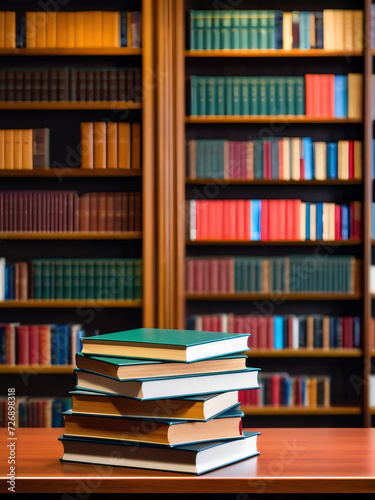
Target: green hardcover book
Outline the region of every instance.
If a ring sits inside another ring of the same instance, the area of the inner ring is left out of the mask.
[[[51,300],[56,299],[55,292],[56,274],[55,267],[56,261],[51,260],[50,265],[50,298]]]
[[[321,267],[317,261],[316,269],[317,281],[316,288],[314,291],[318,292],[322,292],[323,290],[323,275]]]
[[[70,301],[73,297],[72,290],[72,261],[70,260],[65,260],[67,261],[63,261],[63,295],[64,299],[69,299]]]
[[[212,24],[213,24],[212,29],[212,48],[215,50],[220,50],[221,48],[221,11],[219,10],[215,10],[211,12],[213,17]]]
[[[197,139],[196,144],[196,174],[197,178],[203,178],[203,163],[202,159],[203,155],[202,148],[202,141]]]
[[[249,91],[250,105],[250,114],[253,115],[259,115],[259,86],[258,79],[256,78],[252,77],[248,78]]]
[[[201,116],[205,116],[207,113],[207,78],[205,77],[198,77],[198,115]]]
[[[263,259],[261,258],[256,258],[256,290],[254,291],[258,292],[262,292],[262,286],[265,279],[262,272],[262,263]]]
[[[87,299],[91,300],[95,299],[95,261],[91,260],[89,260],[88,259],[86,268],[87,278]]]
[[[250,25],[249,38],[249,48],[254,49],[259,49],[259,38],[258,34],[259,24],[259,17],[258,10],[252,10],[248,12],[250,17],[249,21]]]
[[[204,31],[204,48],[207,50],[212,50],[213,46],[212,41],[212,36],[213,20],[212,11],[208,10],[204,12],[204,26],[205,24]]]
[[[267,82],[268,78],[264,77],[263,77],[258,80],[259,90],[259,115],[267,115],[267,108],[268,110],[267,101]]]
[[[346,266],[345,262],[342,262],[339,269],[338,276],[338,283],[337,290],[338,292],[342,292],[344,289],[344,284],[345,270]]]
[[[240,111],[241,115],[246,115],[246,116],[250,115],[250,107],[249,88],[249,84],[248,80],[250,80],[246,77],[243,77],[239,80],[241,80],[240,84],[241,92],[241,104]]]
[[[268,11],[266,10],[260,10],[262,11],[258,11],[259,18],[258,41],[258,48],[261,49],[267,49],[268,47]]]
[[[95,266],[95,298],[101,300],[106,298],[105,293],[104,295],[103,276],[103,261],[101,260],[96,260],[94,264]]]
[[[80,275],[79,282],[79,299],[87,299],[87,261],[85,260],[80,260],[79,263],[79,271]]]
[[[104,356],[121,356],[132,358],[164,360],[190,362],[243,352],[248,349],[248,341],[250,334],[245,333],[235,334],[211,332],[141,328],[135,330],[123,331],[95,336],[82,338],[82,354],[94,354]]]
[[[33,262],[32,260],[33,280],[33,299],[38,300],[42,299],[42,262],[39,260],[34,260]]]
[[[264,178],[263,157],[263,141],[260,139],[258,139],[253,141],[254,145],[254,179],[262,179]]]
[[[231,49],[231,28],[232,30],[231,21],[231,11],[225,10],[224,9],[221,13],[221,49]]]
[[[267,105],[268,113],[269,115],[273,116],[277,115],[276,96],[276,78],[272,77],[269,77],[267,81],[267,97],[268,107]]]
[[[271,179],[275,179],[275,180],[279,179],[279,146],[278,141],[279,143],[279,138],[275,138],[273,137],[268,140],[271,142]]]
[[[241,24],[240,19],[241,19],[241,15],[240,11],[236,10],[234,10],[232,16],[232,31],[231,44],[231,48],[237,50],[241,48],[240,35],[240,28]]]
[[[216,78],[214,77],[207,77],[206,82],[207,80],[207,115],[216,115],[217,113],[217,93]]]
[[[62,299],[64,298],[63,287],[64,287],[63,282],[64,278],[63,277],[63,261],[59,260],[58,259],[55,263],[55,298],[58,299]]]
[[[114,297],[111,294],[110,288],[109,269],[109,261],[108,259],[104,259],[103,261],[102,259],[103,280],[103,299],[108,300],[113,300]]]
[[[80,261],[76,259],[72,260],[72,296],[73,300],[76,300],[80,298]]]
[[[196,34],[196,46],[197,50],[202,50],[205,48],[204,46],[204,42],[205,20],[205,11],[200,10],[196,10],[196,27],[197,25]]]
[[[215,158],[214,157],[214,141],[212,140],[208,140],[207,143],[207,161],[206,165],[207,171],[207,178],[212,179],[210,178],[215,178],[215,173],[214,171],[215,167],[214,162]]]
[[[286,84],[287,104],[287,115],[295,115],[295,100],[294,96],[295,90],[294,85],[294,81],[293,77],[287,77],[286,80]]]
[[[191,115],[196,116],[198,115],[198,110],[199,106],[198,105],[199,100],[198,91],[198,81],[199,77],[195,76],[191,76],[190,78],[191,88]]]
[[[216,80],[216,91],[217,107],[216,112],[217,110],[217,115],[221,116],[225,115],[225,78],[223,77],[217,77]]]
[[[133,265],[134,281],[133,296],[134,300],[137,300],[142,298],[142,260],[138,259],[136,260],[135,260]]]
[[[240,115],[241,113],[241,78],[239,77],[233,77],[233,114],[236,115]]]
[[[285,82],[285,78],[281,77],[275,79],[276,81],[276,114],[279,115],[286,115],[287,113],[286,87]]]
[[[248,49],[249,47],[250,22],[250,15],[248,10],[241,10],[239,11],[240,19],[240,49]]]
[[[116,262],[117,274],[117,282],[116,299],[123,300],[125,299],[125,261],[122,259]]]
[[[134,278],[133,261],[130,259],[126,259],[125,262],[125,299],[128,300],[133,300],[134,296],[133,289],[134,291]]]
[[[229,116],[234,114],[233,111],[233,78],[231,77],[227,77],[225,78],[226,82],[226,89],[225,96],[226,94],[225,101],[226,112],[225,114]]]
[[[218,165],[217,178],[223,179],[224,177],[224,168],[225,170],[224,163],[224,154],[225,142],[224,140],[221,140],[217,141],[218,152],[217,154],[218,158],[217,165]]]
[[[42,264],[42,299],[49,300],[51,299],[51,289],[50,285],[51,277],[51,267],[50,260],[43,259]]]
[[[321,270],[323,277],[323,292],[327,292],[329,289],[329,273],[331,265],[331,263],[329,262],[324,262],[322,261],[318,264],[320,264]]]
[[[117,283],[116,260],[114,259],[109,259],[109,265],[108,269],[109,275],[109,295],[111,300],[116,300],[117,294]]]
[[[298,115],[305,115],[305,86],[304,77],[294,77],[294,84],[295,106],[295,114]]]
[[[195,10],[190,10],[189,14],[190,28],[190,50],[197,50],[197,11]]]
[[[243,292],[243,287],[241,281],[241,276],[242,272],[241,267],[241,258],[239,257],[235,257],[234,260],[234,281],[235,279],[234,288],[234,292],[239,293]]]
[[[275,49],[275,12],[273,11],[268,11],[267,14],[268,19],[267,20],[267,48],[270,49]]]

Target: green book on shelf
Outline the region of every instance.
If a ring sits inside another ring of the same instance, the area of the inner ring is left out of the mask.
[[[240,35],[241,18],[241,14],[239,10],[234,10],[232,14],[232,29],[231,44],[231,48],[237,50],[241,48]]]
[[[125,300],[131,300],[134,298],[133,287],[134,277],[133,264],[131,260],[127,259],[125,263],[125,288],[124,292],[125,296]]]
[[[65,299],[69,299],[70,300],[73,298],[72,293],[72,261],[70,260],[65,260],[67,261],[63,261],[63,295]]]
[[[275,11],[268,11],[267,28],[267,48],[270,49],[275,49]]]
[[[250,18],[249,11],[247,10],[241,10],[237,12],[239,12],[240,22],[240,26],[239,30],[240,34],[240,49],[248,49],[249,47],[250,22]]]
[[[65,298],[64,296],[64,292],[63,287],[64,289],[63,280],[63,261],[59,260],[57,261],[56,261],[54,266],[55,276],[55,282],[54,291],[55,299],[60,299],[58,300]],[[52,272],[51,275],[53,274]]]
[[[42,262],[38,260],[36,260],[32,262],[33,277],[33,299],[38,300],[42,299]]]
[[[107,300],[111,300],[113,298],[111,294],[110,286],[109,273],[109,261],[106,259],[102,261],[103,277],[103,299]]]
[[[176,330],[145,328],[138,329],[82,338],[82,353],[87,354],[122,356],[133,358],[191,362],[241,352],[248,349],[248,339],[251,334],[232,334],[216,332],[209,332],[182,330]]]
[[[197,11],[195,10],[190,10],[189,14],[190,26],[190,50],[197,50]]]
[[[216,80],[216,95],[217,107],[216,112],[217,110],[217,115],[221,116],[225,115],[225,78],[223,77],[217,77]]]
[[[198,115],[203,116],[207,115],[207,78],[205,77],[198,77]]]
[[[116,299],[120,300],[124,300],[125,298],[125,280],[126,282],[125,273],[125,267],[126,265],[124,259],[116,261],[115,266],[116,264]]]
[[[216,78],[214,77],[207,77],[206,81],[207,83],[207,115],[217,115],[217,91]]]
[[[205,11],[200,10],[196,10],[196,46],[197,50],[202,50],[205,48],[204,45],[204,41],[205,19]]]
[[[80,298],[80,261],[76,259],[72,261],[72,296],[73,300],[76,300]]]
[[[241,78],[239,77],[233,77],[233,114],[236,115],[240,115],[241,113]]]
[[[286,115],[287,113],[286,91],[285,78],[281,77],[279,77],[275,79],[276,83],[276,114],[279,115]]]
[[[288,77],[284,80],[286,80],[286,84],[287,106],[287,114],[290,115],[294,115],[296,114],[295,109],[295,93],[294,78],[292,77]]]
[[[259,36],[258,48],[261,49],[267,49],[268,47],[268,11],[266,10],[257,11],[259,12],[259,28],[258,32]]]
[[[249,38],[249,48],[254,49],[260,49],[259,42],[258,30],[259,26],[259,11],[255,10],[251,10],[250,13],[250,17],[249,21],[250,25]]]
[[[248,80],[249,89],[250,107],[250,115],[259,115],[259,88],[258,79],[251,76]]]
[[[46,259],[42,261],[42,299],[46,300],[50,300],[51,298],[51,261]]]
[[[134,261],[134,278],[133,299],[137,300],[142,298],[142,261],[138,259]]]
[[[261,139],[257,139],[253,141],[254,143],[254,179],[263,179],[264,177],[263,160],[263,142]]]
[[[213,10],[212,13],[213,20],[212,21],[212,48],[215,50],[219,50],[221,47],[221,11],[219,10]]]
[[[87,299],[87,260],[80,260],[79,263],[79,277],[80,275],[79,282],[79,299]]]
[[[267,93],[268,113],[266,114],[273,116],[277,115],[276,96],[276,78],[274,77],[269,77],[267,80]]]
[[[105,299],[105,296],[103,296],[104,287],[103,280],[103,264],[102,260],[96,260],[95,263],[95,295],[97,299]]]
[[[227,77],[225,78],[226,84],[225,100],[226,108],[226,112],[225,114],[229,116],[234,114],[233,109],[233,78],[231,77]]]
[[[259,87],[259,105],[258,109],[259,115],[263,116],[268,114],[267,92],[267,85],[268,77],[262,77],[258,79]]]
[[[295,107],[295,114],[298,115],[305,115],[305,86],[304,77],[294,77],[294,85]]]
[[[86,268],[87,272],[87,299],[92,300],[96,299],[95,298],[95,263],[93,260],[89,260],[88,259]]]
[[[231,11],[225,10],[224,9],[221,13],[221,48],[224,49],[231,49],[231,38],[232,24]]]
[[[245,115],[246,116],[250,115],[250,109],[249,88],[249,78],[245,77],[240,78],[241,98],[241,105],[240,109],[241,115]]]
[[[212,38],[213,18],[211,9],[206,11],[202,11],[204,12],[204,49],[207,50],[212,50],[213,46],[212,45]]]
[[[198,103],[199,99],[198,94],[198,78],[200,78],[196,76],[192,76],[190,77],[191,91],[191,115],[196,116],[198,115]]]

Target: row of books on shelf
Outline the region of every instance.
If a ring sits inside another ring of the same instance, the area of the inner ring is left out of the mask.
[[[106,11],[60,12],[50,11],[26,12],[26,16],[14,11],[1,11],[0,16],[0,48],[109,48],[126,47],[139,48],[141,44],[141,13],[137,11],[120,12]]]
[[[260,241],[336,241],[361,238],[362,232],[362,202],[354,201],[347,205],[320,202],[316,203],[303,202],[298,199],[278,200],[191,200],[187,202],[187,211],[189,215],[186,219],[187,236],[191,241],[210,240],[237,240]]]
[[[80,196],[74,191],[19,191],[0,191],[0,233],[29,232],[55,233],[76,232],[104,232],[108,233],[121,232],[141,231],[141,192],[108,192],[86,193]]]
[[[187,276],[187,292],[205,294],[240,293],[307,293],[311,292],[352,294],[360,292],[360,279],[361,261],[349,255],[323,257],[316,255],[291,255],[286,257],[191,257],[187,258],[186,272]]]
[[[363,174],[362,151],[362,142],[357,140],[340,140],[336,142],[315,141],[308,137],[271,137],[263,139],[256,139],[247,141],[209,140],[188,140],[187,145],[187,177],[191,179],[242,179],[303,180],[319,180],[336,179],[345,180],[354,179],[361,180]]]
[[[142,297],[142,261],[138,259],[41,259],[26,262],[8,263],[3,256],[0,260],[0,300],[96,300],[136,300]]]
[[[289,12],[278,10],[237,10],[189,10],[190,38],[190,50],[251,49],[281,49],[285,50],[300,49],[318,49],[344,51],[363,50],[363,10],[353,10],[325,9],[321,11],[295,11]]]
[[[62,412],[71,409],[71,397],[65,397],[61,398],[45,397],[17,396],[15,408],[15,424],[16,428],[35,427],[62,427],[64,423]],[[0,427],[7,427],[9,419],[8,414],[8,403],[6,397],[0,397]]]
[[[190,111],[191,116],[240,116],[276,116],[280,115],[303,116],[314,118],[342,118],[361,119],[363,103],[363,75],[354,72],[347,75],[319,74],[308,74],[304,76],[254,77],[227,76],[223,77],[191,76],[190,81],[191,106]]]
[[[34,69],[4,69],[0,71],[0,102],[25,101],[120,101],[141,102],[142,96],[141,73],[140,69],[116,68],[60,68],[46,69],[42,68]]]
[[[0,363],[11,366],[18,365],[36,365],[40,366],[63,365],[73,365],[75,361],[75,354],[82,349],[81,337],[90,336],[100,334],[97,330],[85,331],[80,324],[69,324],[65,325],[53,324],[31,325],[21,325],[18,323],[9,323],[5,324],[0,324]]]
[[[304,315],[265,316],[230,314],[225,313],[221,314],[215,314],[195,315],[188,318],[186,327],[191,330],[234,333],[251,332],[249,345],[252,351],[256,350],[309,349],[343,349],[360,348],[361,342],[361,326],[360,317],[352,317],[330,316],[316,314]]]
[[[256,391],[239,391],[239,399],[243,405],[259,407],[269,406],[278,407],[282,406],[287,407],[300,407],[313,408],[322,407],[327,408],[331,406],[330,397],[331,380],[329,376],[318,376],[304,375],[292,376],[286,373],[267,373],[261,372],[259,376],[260,389]]]
[[[141,169],[141,123],[109,122],[102,122],[81,122],[81,168],[89,169],[98,168]]]
[[[31,170],[34,168],[44,168],[50,166],[49,151],[49,142],[50,132],[48,128],[40,128],[36,129],[0,129],[0,170],[8,169],[21,170]]]

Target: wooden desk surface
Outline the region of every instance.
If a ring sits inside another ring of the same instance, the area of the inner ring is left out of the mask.
[[[63,429],[17,429],[16,458],[16,493],[23,493],[109,493],[182,493],[375,493],[375,429],[360,428],[350,429],[274,429],[265,428],[258,440],[260,455],[200,476],[125,468],[64,463],[59,462],[62,452],[62,445],[56,438],[63,433]],[[6,429],[0,429],[0,492],[7,491],[6,475],[9,471]]]

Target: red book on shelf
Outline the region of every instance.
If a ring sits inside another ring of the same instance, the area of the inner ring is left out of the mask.
[[[87,193],[85,194],[79,198],[79,231],[82,232],[88,232],[89,230],[89,221],[90,205],[90,201],[89,196]]]
[[[263,241],[268,241],[269,239],[269,223],[268,204],[269,200],[263,199],[261,201],[261,235],[260,239]]]
[[[206,216],[207,222],[206,226],[207,228],[206,239],[209,240],[215,238],[215,233],[217,225],[215,206],[215,201],[210,200],[207,204],[206,209]]]
[[[301,406],[303,402],[302,401],[302,395],[301,378],[297,376],[294,382],[295,386],[294,397],[294,401],[292,402],[294,406]]]
[[[26,300],[29,298],[28,295],[28,263],[26,262],[19,262],[16,267],[16,271],[18,274],[18,284],[17,295],[19,300]]]
[[[6,324],[5,327],[5,355],[6,353],[5,362],[8,365],[16,365],[16,326],[13,324]]]
[[[292,200],[293,204],[293,212],[292,210],[293,216],[293,240],[300,240],[301,238],[301,200],[295,199],[297,200]]]
[[[51,333],[49,325],[38,325],[39,335],[39,363],[42,365],[51,365]]]
[[[262,318],[259,318],[260,324],[260,333],[259,340],[258,345],[259,343],[259,348],[264,349],[266,349],[268,346],[268,318],[264,317],[260,317]]]
[[[306,100],[305,113],[306,117],[313,117],[317,116],[316,112],[318,104],[315,100],[314,90],[315,84],[314,79],[315,75],[311,74],[305,74],[305,102]]]
[[[352,349],[354,346],[353,332],[354,328],[354,318],[352,317],[347,317],[345,318],[347,325],[346,329],[347,337],[346,343],[348,348]]]
[[[67,229],[68,232],[73,232],[74,230],[74,194],[72,191],[68,191],[70,192],[67,192]]]
[[[217,200],[213,202],[212,202],[214,213],[215,211],[214,218],[215,224],[214,229],[214,233],[211,233],[213,238],[216,239],[222,240],[223,238],[223,224],[224,210],[223,201],[221,200]]]
[[[286,203],[286,211],[285,218],[286,216],[285,233],[285,239],[287,240],[291,240],[293,239],[294,231],[294,227],[293,220],[294,222],[293,213],[294,208],[293,204],[293,200],[287,198]]]
[[[187,279],[187,292],[192,293],[190,292],[195,292],[195,280],[194,282],[195,275],[194,271],[195,263],[192,259],[188,259],[187,262],[187,273],[186,271]]]
[[[354,140],[349,140],[349,179],[354,179]]]
[[[29,327],[29,363],[32,364],[39,364],[39,331],[38,326],[32,325],[30,326]]]
[[[210,331],[210,317],[206,315],[205,314],[202,318],[202,327],[203,331]]]
[[[17,345],[17,364],[21,365],[28,365],[30,361],[29,360],[29,327],[25,325],[21,325],[17,327],[16,343]]]
[[[300,179],[303,180],[305,179],[305,166],[304,149],[304,144],[303,140],[300,140]]]
[[[112,196],[111,192],[106,194],[107,193],[99,192],[101,193],[97,193],[98,199],[98,232],[105,232],[106,230],[106,195],[108,196]]]
[[[59,232],[63,232],[64,231],[63,222],[63,213],[64,209],[63,204],[63,194],[60,192],[57,193],[58,209],[58,228]],[[42,201],[42,205],[43,203],[43,195],[41,199]]]
[[[319,115],[320,117],[329,118],[334,117],[334,75],[329,75],[323,74],[319,76],[319,86],[320,102]]]
[[[106,231],[109,232],[113,232],[114,230],[114,200],[113,196],[108,196],[107,194],[106,199]]]
[[[247,177],[247,144],[244,140],[239,143],[240,151],[240,178],[242,179],[246,179]]]
[[[232,258],[228,258],[230,259],[226,259],[227,279],[227,292],[230,293],[234,293],[234,282],[235,278],[234,265],[234,259]]]
[[[227,325],[227,329],[228,333],[234,333],[234,318],[233,314],[229,314],[228,316]]]
[[[137,231],[141,231],[142,229],[142,205],[141,192],[135,192],[134,196],[135,204],[135,216],[134,230]]]
[[[335,240],[341,240],[342,238],[341,216],[341,206],[336,204],[335,207]]]
[[[227,239],[231,240],[235,240],[236,239],[237,229],[237,204],[238,200],[229,200],[227,201],[228,211],[228,215],[229,219],[228,220],[229,226],[227,229]]]
[[[267,317],[263,319],[265,319],[266,329],[266,340],[265,347],[268,349],[273,349],[274,343],[274,325],[273,318],[271,317]]]
[[[235,236],[237,240],[244,240],[245,238],[245,200],[236,200],[236,236]]]
[[[284,179],[284,168],[283,145],[283,141],[281,138],[278,142],[279,158],[279,179],[282,180]]]
[[[347,319],[346,317],[342,317],[342,322],[341,320],[342,328],[342,346],[343,348],[347,348],[348,346],[348,341],[347,328],[348,326]]]
[[[129,231],[134,231],[135,229],[135,193],[133,192],[129,192],[128,203],[128,223]]]
[[[63,219],[62,224],[63,228],[63,232],[67,232],[68,228],[68,191],[67,193],[66,191],[62,193],[63,208],[62,215]]]
[[[211,291],[216,292],[214,293],[219,292],[219,264],[218,259],[210,259],[208,262],[209,266],[210,276],[210,285],[209,287]]]
[[[73,194],[73,230],[75,231],[79,231],[79,199],[78,194],[79,193],[75,192]]]
[[[203,260],[201,259],[197,259],[193,262],[195,263],[194,268],[194,276],[195,290],[193,290],[197,293],[202,293],[204,289],[203,276],[203,271],[204,265],[207,263]]]
[[[328,104],[328,117],[333,118],[334,118],[335,114],[334,108],[335,94],[335,76],[331,74],[327,75],[325,75],[327,80],[327,84]]]
[[[241,174],[240,157],[241,159],[240,152],[240,142],[238,141],[234,141],[232,142],[233,146],[233,157],[232,170],[233,178],[237,179],[241,178]]]
[[[245,200],[244,211],[244,228],[245,226],[244,235],[244,239],[249,240],[251,240],[251,200]]]
[[[219,269],[219,282],[218,280],[219,287],[219,292],[224,294],[227,290],[227,279],[226,264],[226,260],[224,259],[218,259]]]
[[[121,229],[124,233],[129,231],[128,226],[129,226],[128,221],[128,193],[124,192],[122,194],[122,224]]]
[[[277,225],[277,200],[268,200],[268,236],[270,241],[273,241],[277,239],[278,230]]]
[[[56,232],[60,232],[59,217],[59,206],[58,193],[56,192],[55,191],[53,199],[54,209],[54,220],[55,230]]]
[[[97,193],[89,193],[89,231],[92,232],[97,232],[98,228],[98,198]]]
[[[211,269],[209,263],[207,259],[203,261],[202,268],[202,285],[203,287],[202,292],[205,293],[209,293],[213,291],[210,288],[210,273]]]
[[[120,193],[108,193],[108,195],[113,197],[114,199],[114,232],[121,232],[122,220],[122,194]]]
[[[227,240],[229,239],[230,229],[229,227],[230,223],[229,204],[228,200],[223,200],[222,205],[223,203],[223,215],[222,224],[223,222],[222,231],[222,236],[223,240]]]
[[[286,234],[286,200],[282,199],[281,200],[277,200],[277,209],[276,207],[278,217],[277,230],[277,239],[280,240],[285,240]]]

